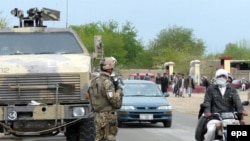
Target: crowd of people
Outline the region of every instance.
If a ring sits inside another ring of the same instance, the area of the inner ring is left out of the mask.
[[[175,74],[177,73],[173,72],[172,75],[167,74],[169,73],[163,72],[162,74],[158,72],[154,79],[155,80],[153,80],[149,77],[147,73],[146,73],[144,77],[141,77],[139,73],[135,76],[135,80],[149,80],[155,81],[155,82],[159,87],[163,93],[168,93],[168,90],[169,88],[172,89],[173,93],[176,97],[186,97],[184,96],[185,92],[188,96],[189,97],[191,97],[193,89],[195,88],[195,86],[193,78],[189,74],[186,78],[184,74]]]
[[[194,81],[190,74],[185,79],[185,75],[183,74],[175,74],[177,73],[173,72],[172,75],[167,74],[169,73],[164,72],[164,73],[157,73],[157,74],[154,81],[159,86],[163,93],[168,93],[168,90],[169,88],[172,89],[173,93],[176,97],[186,97],[184,96],[185,92],[190,98],[192,94],[192,91],[195,87]]]
[[[170,89],[176,97],[186,97],[183,95],[187,94],[188,98],[192,96],[193,89],[195,89],[195,86],[198,86],[198,84],[196,84],[195,85],[194,80],[191,75],[187,75],[186,77],[183,73],[178,73],[177,75],[174,71],[171,76],[165,72],[162,73],[162,74],[158,72],[155,77],[153,76],[149,76],[148,73],[145,73],[145,76],[139,73],[138,72],[134,79],[139,80],[148,80],[153,81],[159,86],[163,93],[167,93],[169,88]],[[209,80],[207,76],[202,76],[200,82],[199,86],[204,86],[206,90],[211,84],[215,84],[215,78]],[[246,86],[246,80],[243,78],[240,80],[241,82],[240,90],[245,91],[247,87]],[[231,84],[233,80],[233,78],[229,73],[227,82]]]

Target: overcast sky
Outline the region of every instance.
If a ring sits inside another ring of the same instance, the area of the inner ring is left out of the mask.
[[[250,0],[1,0],[0,9],[2,16],[6,17],[10,26],[18,25],[18,19],[9,14],[12,9],[17,8],[24,11],[26,17],[26,11],[30,8],[36,7],[41,10],[44,7],[54,9],[61,11],[61,17],[60,22],[51,22],[45,25],[56,27],[66,27],[66,21],[68,21],[68,25],[80,25],[98,21],[105,22],[112,20],[118,22],[120,26],[127,21],[130,21],[138,32],[138,37],[144,42],[145,46],[149,40],[153,40],[161,30],[165,29],[174,25],[186,28],[193,29],[194,37],[204,40],[208,53],[218,53],[224,51],[225,45],[229,43],[236,43],[244,39],[249,41],[250,37]]]

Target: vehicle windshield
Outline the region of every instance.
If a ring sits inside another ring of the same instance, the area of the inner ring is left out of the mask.
[[[0,55],[16,55],[21,54],[19,55],[26,54],[62,54],[79,53],[83,53],[83,50],[80,45],[77,41],[72,33],[68,32],[41,32],[23,33],[19,33],[14,32],[10,33],[0,33]]]
[[[125,96],[129,97],[132,96],[144,96],[148,97],[163,96],[162,93],[157,85],[153,84],[141,83],[127,83],[127,85],[126,83],[123,91],[124,95]]]

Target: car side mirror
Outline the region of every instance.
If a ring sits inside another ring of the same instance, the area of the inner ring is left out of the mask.
[[[164,97],[169,97],[169,93],[165,92],[163,94]]]
[[[242,105],[245,106],[249,105],[249,101],[244,101],[243,100]]]

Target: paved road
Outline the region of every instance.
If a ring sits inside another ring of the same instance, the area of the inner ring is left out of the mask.
[[[174,112],[173,119],[172,127],[170,128],[164,128],[162,123],[153,124],[145,123],[141,124],[137,123],[129,123],[124,125],[124,127],[120,128],[119,127],[119,132],[117,137],[117,141],[129,141],[127,140],[134,141],[194,141],[194,133],[197,120],[197,116],[189,115],[177,112]],[[0,136],[0,141],[66,141],[64,136],[61,134],[59,135],[54,137],[38,138],[17,138],[10,136]]]

